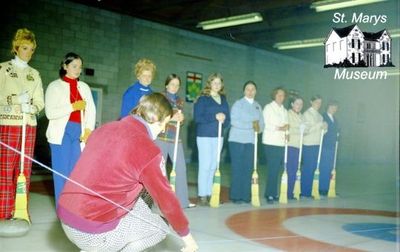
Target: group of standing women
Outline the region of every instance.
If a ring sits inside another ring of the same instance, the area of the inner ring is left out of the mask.
[[[267,162],[267,170],[266,187],[264,196],[268,204],[278,200],[279,190],[285,154],[285,144],[287,147],[288,199],[294,199],[293,190],[299,163],[300,146],[302,146],[303,162],[301,181],[301,197],[311,197],[312,181],[317,164],[321,135],[324,136],[321,148],[320,177],[320,195],[327,195],[335,155],[334,151],[338,130],[337,122],[334,116],[338,106],[336,102],[330,102],[323,118],[319,112],[323,100],[318,95],[311,98],[310,107],[302,116],[303,99],[296,95],[290,97],[289,102],[290,110],[285,109],[286,91],[280,87],[274,89],[271,96],[272,101],[262,109],[259,103],[255,100],[257,85],[252,81],[246,82],[243,87],[244,96],[235,102],[230,112],[224,89],[223,75],[215,73],[208,77],[206,85],[194,105],[194,120],[196,124],[196,139],[198,150],[198,204],[202,206],[208,205],[212,191],[213,178],[217,167],[217,157],[216,153],[221,152],[223,145],[218,145],[218,137],[223,144],[223,133],[219,136],[218,129],[219,125],[224,129],[230,127],[228,140],[231,160],[231,173],[230,200],[235,203],[249,203],[251,199],[251,180],[254,163],[255,142],[262,131],[262,140]],[[180,176],[185,178],[186,184],[186,174],[182,172]]]
[[[93,249],[108,249],[117,246],[113,241],[117,234],[130,233],[129,225],[148,225],[129,218],[130,214],[118,212],[115,208],[103,206],[103,212],[97,212],[90,204],[104,204],[98,201],[98,195],[90,195],[66,181],[59,173],[82,183],[95,183],[92,188],[101,190],[118,204],[125,206],[143,216],[150,216],[162,232],[155,231],[153,240],[148,240],[137,232],[126,237],[126,241],[118,244],[120,249],[127,244],[143,248],[153,245],[166,235],[162,220],[151,215],[138,197],[140,188],[148,190],[151,195],[157,199],[161,209],[174,228],[183,238],[187,251],[197,251],[197,245],[189,232],[187,220],[181,210],[170,206],[159,194],[165,193],[166,199],[177,201],[166,183],[165,159],[173,157],[177,130],[184,123],[183,100],[177,95],[181,82],[180,77],[173,73],[166,78],[163,95],[154,94],[150,86],[157,68],[149,59],[141,59],[135,66],[136,81],[124,93],[119,121],[111,123],[97,132],[88,145],[88,150],[81,155],[81,151],[95,127],[96,111],[89,85],[79,80],[82,69],[83,59],[75,53],[66,54],[60,65],[59,78],[49,84],[44,97],[40,74],[28,64],[36,48],[36,41],[33,33],[26,29],[18,29],[12,43],[12,52],[16,58],[0,64],[0,141],[17,149],[21,148],[21,125],[26,124],[25,154],[33,157],[36,128],[36,116],[44,107],[49,123],[46,134],[51,151],[54,180],[56,206],[66,234],[78,246]],[[282,88],[276,88],[272,93],[272,101],[263,110],[255,98],[257,87],[253,81],[246,82],[243,87],[244,96],[233,104],[231,112],[224,91],[224,81],[220,73],[209,75],[205,88],[194,104],[194,120],[196,124],[196,139],[199,156],[198,187],[199,205],[209,205],[214,174],[217,166],[216,153],[222,150],[223,136],[218,129],[231,127],[228,140],[232,167],[230,198],[234,203],[250,202],[250,191],[251,175],[254,164],[253,156],[256,140],[261,132],[267,161],[267,184],[264,196],[269,204],[278,199],[278,188],[286,144],[288,144],[287,169],[289,180],[288,197],[293,199],[293,186],[296,176],[300,146],[303,147],[303,161],[301,191],[302,197],[311,197],[312,180],[317,163],[319,148],[323,147],[320,166],[320,195],[326,195],[329,187],[329,180],[334,160],[334,150],[338,129],[335,115],[337,103],[329,103],[327,112],[323,117],[319,112],[322,100],[318,95],[311,99],[311,107],[301,116],[303,101],[300,97],[291,97],[289,113],[284,106],[286,91]],[[20,155],[2,145],[0,163],[0,219],[11,219],[14,206],[16,178],[19,172]],[[178,142],[176,165],[176,195],[182,209],[196,206],[189,201],[184,153],[180,138]],[[111,146],[116,146],[107,157],[115,162],[106,168],[120,170],[121,181],[114,181],[104,169],[104,153],[98,150],[102,148],[106,151]],[[126,149],[120,149],[115,139],[124,140],[124,135],[118,132],[137,132],[137,138],[131,138],[132,147],[127,143]],[[31,162],[26,160],[24,172],[29,193]],[[128,175],[129,163],[135,167],[135,176]],[[77,207],[88,203],[87,207],[95,212],[89,213]],[[132,146],[145,143],[145,152]],[[88,239],[98,240],[99,244],[89,246]],[[108,243],[104,244],[104,231],[115,232],[107,234]],[[321,134],[325,134],[322,147],[319,141]],[[154,149],[154,143],[147,140],[153,139],[160,149]],[[179,211],[178,217],[171,215],[171,211]],[[149,172],[144,169],[148,164],[158,168],[148,168]],[[128,150],[133,151],[130,155],[124,155]],[[99,147],[105,140],[110,142]]]
[[[328,102],[326,113],[322,116],[319,112],[323,99],[318,95],[311,97],[310,106],[302,115],[303,99],[296,94],[289,97],[289,109],[285,109],[286,90],[280,87],[274,89],[271,96],[272,101],[265,106],[262,112],[259,104],[253,101],[256,88],[255,84],[247,85],[252,82],[247,82],[244,87],[244,97],[234,103],[231,111],[230,150],[232,171],[231,176],[230,199],[235,203],[250,202],[250,191],[251,175],[254,164],[254,134],[263,131],[262,139],[267,163],[266,184],[264,196],[268,204],[279,200],[281,176],[284,170],[285,155],[287,159],[288,189],[287,195],[288,199],[294,199],[293,192],[298,170],[302,161],[301,176],[301,198],[311,198],[313,177],[315,170],[319,168],[320,173],[319,182],[319,194],[323,196],[327,195],[335,157],[335,147],[338,136],[338,124],[334,115],[339,107],[336,101]],[[318,167],[318,158],[320,152],[320,163]],[[255,91],[250,92],[249,87]],[[298,157],[302,154],[303,158]]]

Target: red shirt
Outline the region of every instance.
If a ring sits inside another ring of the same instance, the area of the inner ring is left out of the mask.
[[[71,179],[83,185],[128,209],[132,208],[139,193],[144,186],[159,206],[163,214],[176,232],[182,236],[189,233],[188,221],[183,212],[179,202],[171,188],[167,179],[161,172],[161,168],[164,164],[161,152],[150,137],[149,131],[141,118],[128,116],[118,121],[110,122],[95,130],[88,141],[85,148],[80,157],[70,176]],[[67,181],[60,197],[57,213],[62,222],[81,231],[91,233],[100,233],[112,230],[117,226],[121,218],[128,214],[125,210],[106,201],[78,186],[71,182]]]
[[[82,98],[78,90],[77,85],[78,84],[77,79],[71,79],[65,76],[64,75],[63,80],[68,83],[69,83],[70,87],[70,100],[71,104],[77,101],[82,100]],[[80,123],[81,123],[81,116],[80,111],[72,111],[70,115],[69,121]]]

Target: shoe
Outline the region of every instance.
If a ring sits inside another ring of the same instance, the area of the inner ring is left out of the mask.
[[[207,198],[208,197],[203,196],[199,196],[198,199],[198,205],[201,206],[208,206],[209,204]]]
[[[274,201],[274,197],[270,196],[269,195],[266,199],[268,204],[273,204]]]
[[[319,191],[320,196],[327,196],[328,192],[329,191]]]
[[[240,204],[243,202],[240,200],[232,200],[231,199],[232,203],[236,204]]]
[[[326,199],[328,197],[327,194],[328,193],[324,193],[320,194],[320,196],[321,199]]]
[[[193,203],[189,203],[187,207],[188,208],[195,208],[197,205]]]

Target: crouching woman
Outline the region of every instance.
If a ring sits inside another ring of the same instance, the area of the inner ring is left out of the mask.
[[[67,237],[82,250],[89,251],[141,251],[153,246],[163,240],[170,231],[167,225],[159,215],[152,212],[140,197],[140,193],[143,189],[147,190],[159,207],[164,216],[174,229],[183,239],[185,246],[182,251],[197,251],[198,247],[190,233],[188,221],[179,203],[166,178],[161,172],[164,162],[160,149],[155,145],[154,141],[170,119],[172,114],[172,109],[169,102],[162,94],[154,93],[142,97],[138,105],[130,115],[118,121],[108,123],[94,131],[67,182],[60,197],[57,213]]]

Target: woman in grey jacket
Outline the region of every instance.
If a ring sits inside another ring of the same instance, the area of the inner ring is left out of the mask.
[[[249,203],[251,198],[251,181],[252,171],[254,164],[253,156],[254,152],[254,140],[255,132],[260,133],[260,129],[264,129],[264,122],[262,113],[262,109],[258,102],[254,100],[256,94],[257,88],[256,84],[252,81],[248,81],[244,85],[243,89],[244,93],[244,97],[236,101],[233,106],[231,112],[231,127],[228,142],[229,140],[229,145],[232,171],[231,172],[230,199],[233,203],[239,203],[244,202]]]

